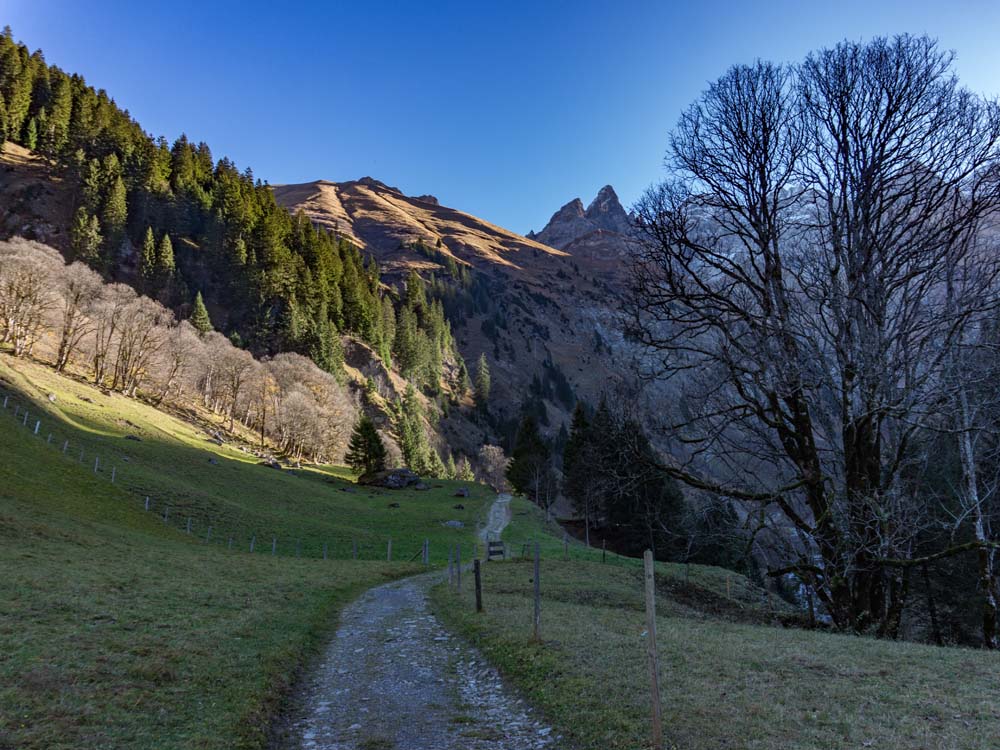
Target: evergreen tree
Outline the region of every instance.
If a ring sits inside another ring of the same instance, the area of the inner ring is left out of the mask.
[[[154,289],[156,284],[157,256],[156,243],[152,228],[147,227],[141,251],[139,270],[142,281],[142,286],[144,290],[148,292]]]
[[[37,150],[38,140],[38,127],[36,118],[32,117],[28,122],[25,130],[24,143],[25,147],[32,151]]]
[[[516,491],[531,497],[541,505],[542,495],[550,469],[550,449],[539,432],[537,422],[532,415],[528,414],[522,418],[515,440],[510,463],[507,469],[507,478]]]
[[[124,237],[127,217],[126,192],[125,186],[121,176],[116,176],[110,183],[108,192],[101,215],[101,225],[104,231],[105,247],[105,260],[110,266],[115,262],[117,253]]]
[[[461,481],[466,481],[470,482],[475,480],[475,476],[471,464],[467,458],[463,456],[458,463],[458,469],[456,478]]]
[[[213,328],[207,309],[205,305],[200,290],[196,295],[189,321],[196,330],[203,334],[210,332]]]
[[[446,467],[445,477],[450,480],[454,480],[458,478],[458,470],[453,456],[449,451]]]
[[[6,104],[2,93],[0,93],[0,153],[3,153],[3,146],[9,135],[8,128],[8,118]]]
[[[428,461],[426,468],[426,473],[430,476],[437,479],[448,478],[447,469],[439,454],[435,449],[428,447],[427,453]]]
[[[346,459],[351,467],[363,474],[384,470],[387,454],[385,446],[374,424],[370,418],[362,414],[355,426],[350,439]]]
[[[482,353],[477,363],[477,370],[475,386],[476,402],[477,406],[484,410],[488,407],[488,403],[491,387],[491,377],[488,363],[485,353]]]
[[[158,247],[156,253],[155,277],[158,285],[165,286],[169,284],[173,277],[176,269],[176,265],[172,243],[169,235],[165,233],[161,239]]]
[[[584,519],[586,541],[589,547],[590,530],[599,507],[602,484],[599,468],[602,456],[598,455],[596,435],[592,432],[583,403],[578,401],[573,413],[571,427],[563,452],[563,475],[562,490],[565,496],[570,499],[578,516]]]
[[[99,261],[102,239],[99,222],[96,216],[90,215],[82,205],[75,213],[70,232],[73,252],[76,259],[94,266]]]
[[[431,448],[428,443],[423,425],[424,412],[414,387],[409,382],[398,410],[397,428],[399,435],[400,447],[406,464],[409,468],[419,474],[427,474],[429,469]]]

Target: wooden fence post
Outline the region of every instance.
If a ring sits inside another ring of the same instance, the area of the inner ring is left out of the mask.
[[[64,442],[63,448],[62,451],[64,455],[67,451],[69,442],[67,438]]]
[[[191,533],[192,519],[190,516],[187,518],[186,531],[189,535]]]
[[[390,536],[387,543],[387,562],[391,562],[392,556],[392,540]]]
[[[116,473],[116,467],[112,467],[111,483],[115,483]]]
[[[47,439],[47,444],[51,444],[52,438],[53,437],[51,433],[49,433]]]
[[[95,457],[94,472],[96,474],[98,473],[99,467],[99,457]]]
[[[533,640],[537,642],[541,641],[541,632],[540,628],[541,624],[540,569],[540,547],[537,541],[534,544],[534,577],[533,581],[534,587],[534,606],[533,629]]]
[[[656,626],[655,597],[655,573],[653,555],[651,550],[646,550],[643,555],[644,565],[646,619],[647,659],[650,683],[652,720],[652,747],[656,750],[663,750],[663,734],[659,683]]]
[[[144,507],[145,511],[149,511],[150,501],[149,496],[146,496],[145,499]]]
[[[482,595],[480,560],[478,558],[474,560],[475,595],[476,599],[476,612],[483,612]]]
[[[231,535],[228,540],[228,542],[227,549],[231,550],[233,545],[233,538]]]
[[[39,431],[40,427],[40,421],[39,419],[36,423],[33,434],[37,435]]]
[[[272,555],[273,557],[276,553],[276,537],[272,537]]]
[[[253,535],[251,540],[250,547],[250,551],[251,555],[254,551],[255,543],[255,535]]]
[[[165,506],[164,511],[163,520],[165,524],[168,520],[169,506]]]
[[[212,531],[212,526],[210,525],[209,524],[206,536],[206,543],[210,542]]]

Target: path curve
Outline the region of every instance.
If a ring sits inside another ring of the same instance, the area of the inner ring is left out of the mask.
[[[339,629],[316,668],[306,678],[276,746],[309,750],[536,750],[556,747],[557,739],[527,704],[503,683],[499,675],[474,648],[448,633],[429,610],[426,591],[440,579],[440,572],[415,577],[373,588],[344,609]],[[499,496],[491,507],[488,522],[481,535],[501,533],[508,520],[510,496]]]

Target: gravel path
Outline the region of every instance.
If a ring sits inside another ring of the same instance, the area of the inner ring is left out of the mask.
[[[476,650],[447,632],[429,611],[426,590],[441,578],[436,572],[373,588],[344,610],[341,625],[318,666],[306,678],[277,745],[284,748],[327,750],[526,750],[557,747],[550,728],[540,722],[526,704],[509,689]],[[493,503],[482,538],[501,533],[509,515],[509,496],[501,496]]]

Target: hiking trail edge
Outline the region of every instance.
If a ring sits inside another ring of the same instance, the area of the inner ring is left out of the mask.
[[[472,646],[447,632],[429,610],[426,591],[440,579],[440,573],[418,576],[373,588],[343,610],[341,624],[318,664],[306,676],[275,744],[280,748],[311,750],[529,750],[559,747],[559,739]],[[480,539],[498,538],[509,519],[510,495],[499,495],[492,505]]]

